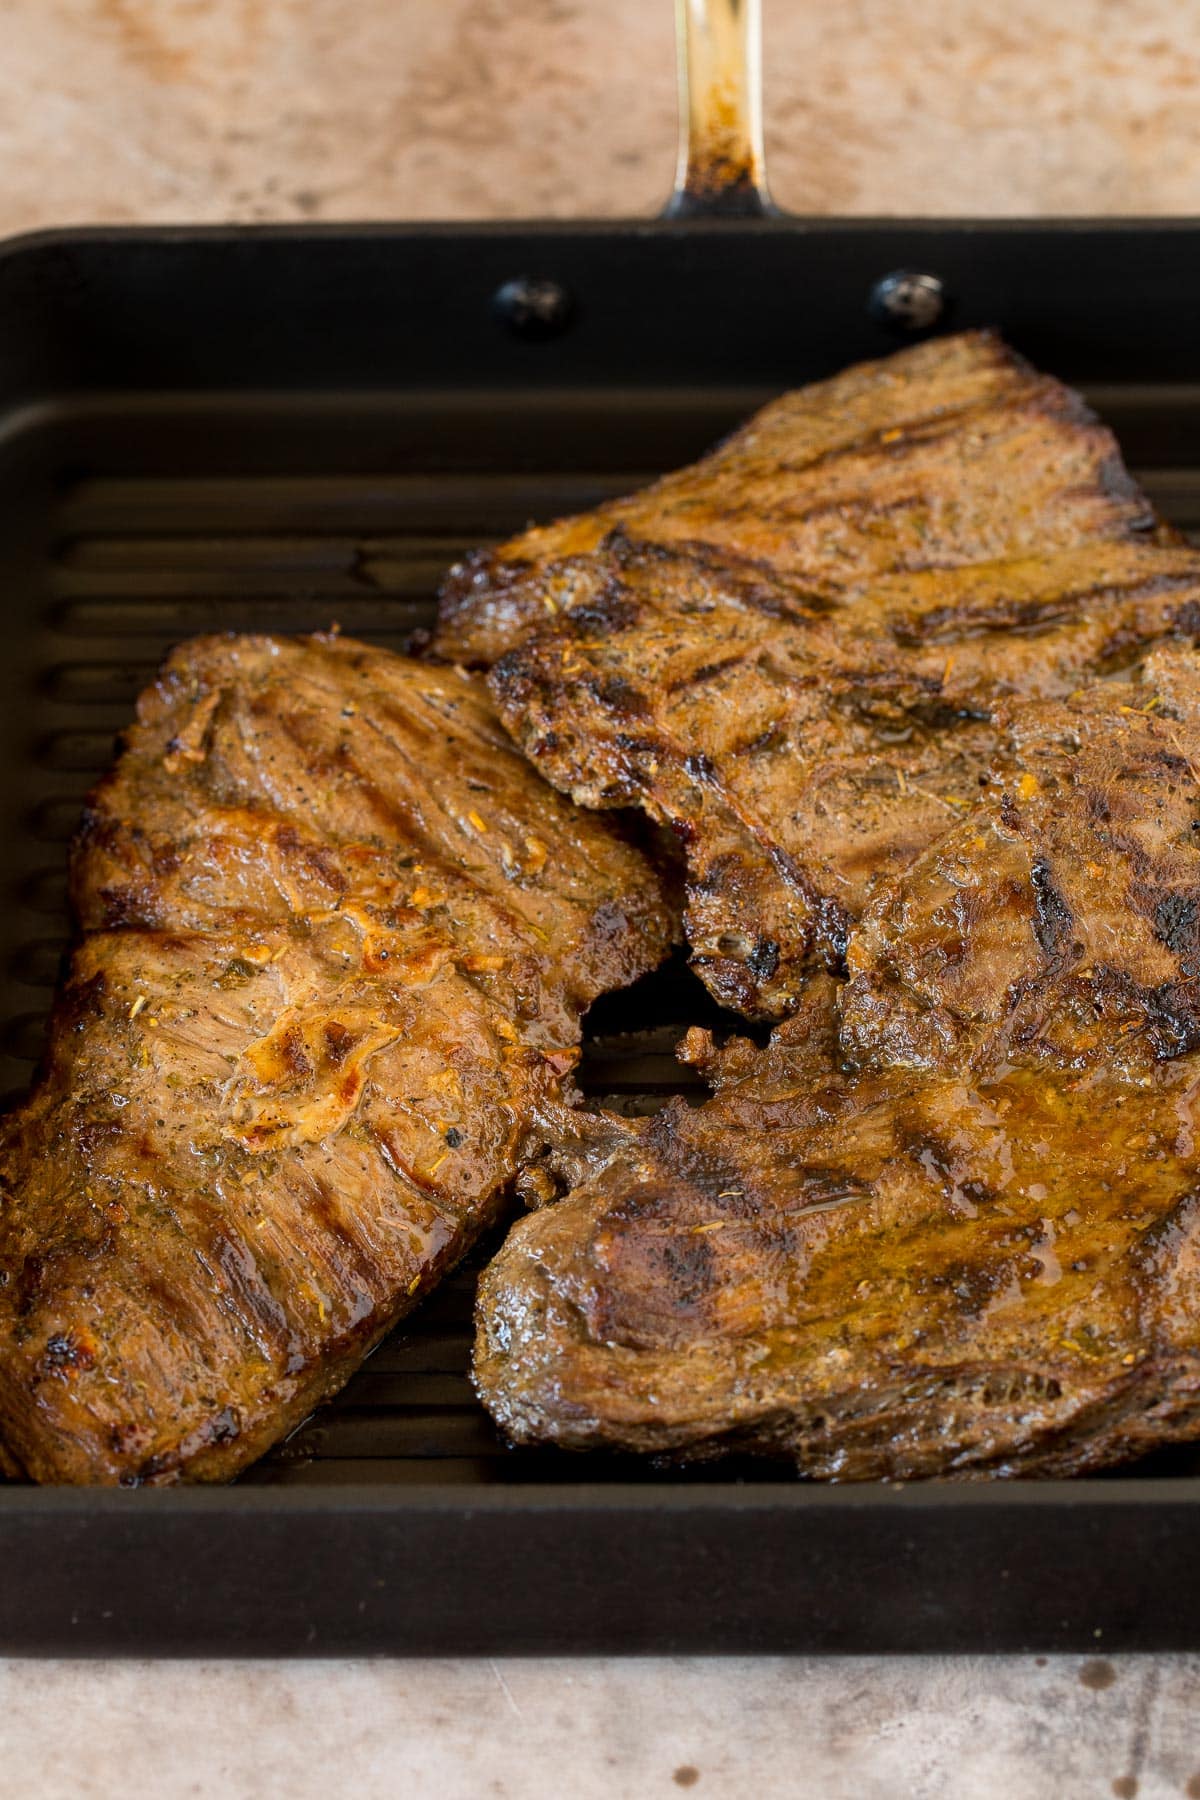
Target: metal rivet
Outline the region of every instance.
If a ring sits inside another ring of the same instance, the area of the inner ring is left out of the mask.
[[[571,294],[561,283],[549,278],[522,276],[508,281],[499,288],[493,298],[493,310],[514,334],[529,340],[544,340],[558,335],[567,327],[574,309]]]
[[[873,317],[895,329],[912,333],[929,330],[941,321],[947,308],[947,297],[943,281],[934,274],[898,269],[882,277],[871,290],[868,306]]]

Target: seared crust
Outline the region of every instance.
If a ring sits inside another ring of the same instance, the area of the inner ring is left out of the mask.
[[[697,1032],[686,1048],[714,1077],[715,1099],[697,1111],[677,1105],[633,1134],[569,1200],[520,1223],[484,1278],[475,1377],[486,1404],[513,1439],[707,1456],[738,1448],[791,1456],[805,1475],[839,1479],[1079,1473],[1200,1431],[1200,1152],[1195,1131],[1200,1074],[1200,669],[1193,651],[1156,652],[1143,679],[1099,685],[1071,701],[1020,708],[1010,720],[1014,750],[973,810],[904,874],[883,886],[850,941],[847,986],[820,978],[765,1052],[739,1042],[719,1053]]]
[[[1115,441],[1066,387],[1033,371],[990,334],[965,334],[857,368],[773,403],[705,461],[592,514],[534,531],[454,572],[444,589],[436,651],[452,659],[495,664],[491,684],[505,725],[547,778],[589,806],[638,804],[679,833],[689,857],[687,932],[696,968],[721,1001],[751,1016],[776,1019],[790,1011],[815,961],[840,968],[848,928],[880,881],[901,870],[969,802],[1004,740],[995,709],[1009,697],[1064,697],[1090,677],[1130,665],[1155,638],[1200,630],[1200,558],[1162,527],[1122,466]]]
[[[653,967],[671,939],[671,912],[648,862],[604,821],[579,814],[529,771],[500,731],[480,682],[343,640],[211,639],[183,645],[142,700],[122,758],[93,796],[73,861],[73,894],[81,935],[54,1014],[46,1063],[32,1097],[6,1121],[0,1149],[0,1422],[9,1458],[38,1481],[144,1482],[226,1478],[261,1453],[347,1378],[369,1348],[457,1258],[494,1213],[530,1142],[558,1109],[577,1050],[579,1014],[599,992]]]

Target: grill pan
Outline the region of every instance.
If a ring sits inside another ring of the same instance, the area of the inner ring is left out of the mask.
[[[396,648],[430,617],[437,576],[463,550],[627,490],[697,454],[769,395],[895,346],[899,327],[996,324],[1031,359],[1083,389],[1118,432],[1129,463],[1169,519],[1200,532],[1200,229],[1187,222],[843,222],[779,217],[765,195],[753,115],[755,20],[740,0],[680,1],[689,22],[693,131],[669,217],[626,224],[71,231],[29,237],[0,248],[0,888],[0,1083],[13,1101],[30,1078],[65,937],[65,850],[85,791],[111,758],[113,738],[167,646],[195,631],[326,627]],[[487,1245],[379,1349],[338,1398],[232,1488],[135,1492],[0,1487],[0,1648],[16,1653],[315,1654],[385,1652],[1130,1650],[1197,1647],[1192,1597],[1200,1580],[1200,1452],[1173,1450],[1113,1476],[1068,1482],[818,1487],[761,1462],[672,1471],[636,1460],[505,1449],[466,1379],[474,1280]],[[598,1102],[643,1113],[688,1084],[670,1051],[686,1023],[714,1023],[714,1005],[680,961],[593,1009],[581,1083]]]

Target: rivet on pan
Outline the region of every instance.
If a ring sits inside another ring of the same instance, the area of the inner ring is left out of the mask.
[[[871,316],[894,329],[912,333],[929,330],[941,321],[947,306],[947,297],[943,281],[934,274],[904,270],[896,270],[882,277],[872,289],[868,304]]]
[[[497,291],[493,299],[493,310],[514,334],[528,340],[544,340],[559,335],[569,323],[574,309],[571,294],[560,282],[547,278],[520,276],[506,282]]]

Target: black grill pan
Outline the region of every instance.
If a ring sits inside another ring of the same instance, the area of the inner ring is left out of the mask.
[[[0,1086],[15,1100],[32,1071],[63,943],[65,850],[83,793],[111,758],[113,736],[168,645],[195,631],[326,627],[395,647],[430,617],[437,576],[460,551],[630,488],[698,453],[770,394],[896,344],[879,281],[902,269],[947,301],[936,326],[996,324],[1032,359],[1084,388],[1115,428],[1142,483],[1174,522],[1200,531],[1200,231],[1194,223],[835,223],[771,217],[758,188],[734,181],[716,200],[760,217],[699,216],[685,181],[670,221],[577,226],[90,231],[30,237],[0,248]],[[476,1262],[445,1283],[327,1407],[234,1487],[206,1492],[0,1489],[0,1650],[29,1653],[316,1654],[373,1652],[1123,1650],[1200,1646],[1200,1453],[1175,1451],[1115,1476],[1073,1482],[820,1488],[763,1463],[674,1472],[635,1460],[506,1450],[472,1396],[466,1375]],[[670,1052],[684,1025],[713,1016],[701,987],[679,963],[594,1009],[582,1083],[602,1103],[647,1112],[686,1082]]]

